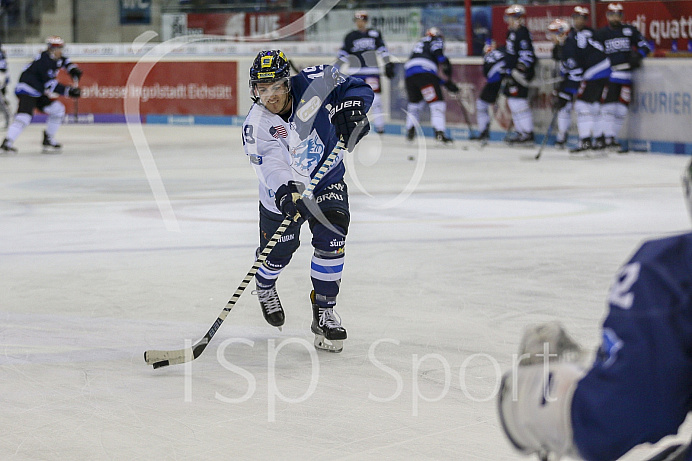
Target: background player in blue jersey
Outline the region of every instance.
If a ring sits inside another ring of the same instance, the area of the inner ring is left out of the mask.
[[[83,72],[63,54],[64,41],[60,37],[52,36],[47,39],[47,49],[37,56],[34,61],[24,69],[15,88],[15,93],[19,99],[17,113],[0,148],[5,152],[16,152],[17,150],[13,145],[15,141],[31,121],[35,108],[48,115],[46,126],[43,136],[43,153],[59,153],[62,146],[55,141],[54,137],[62,122],[65,112],[65,105],[56,98],[63,96],[78,98],[81,93],[79,88],[75,86],[67,86],[58,82],[57,75],[60,69],[64,68],[74,79],[78,80]]]
[[[490,117],[490,107],[496,103],[503,79],[506,72],[504,59],[505,57],[505,47],[497,48],[495,42],[490,42],[484,46],[484,55],[483,72],[486,78],[486,82],[476,102],[477,114],[478,134],[469,138],[475,140],[487,141],[489,139]]]
[[[508,26],[508,30],[505,48],[505,65],[509,74],[504,89],[512,116],[515,131],[504,140],[511,144],[530,144],[534,143],[533,120],[528,98],[529,94],[529,82],[534,78],[536,59],[531,36],[528,29],[525,25],[526,9],[520,5],[512,5],[505,10],[504,18]]]
[[[650,53],[650,48],[646,40],[635,26],[623,23],[623,8],[621,3],[610,3],[607,8],[606,15],[608,22],[607,26],[596,31],[594,37],[603,44],[605,53],[611,63],[611,72],[607,86],[601,101],[601,124],[604,134],[595,141],[595,148],[604,148],[626,153],[627,148],[620,145],[617,139],[620,131],[626,120],[629,106],[633,92],[633,85],[632,72],[641,66],[642,59]]]
[[[373,90],[361,79],[345,76],[332,66],[326,65],[305,68],[298,75],[290,77],[289,62],[284,53],[276,49],[258,53],[250,70],[250,88],[253,104],[242,127],[243,146],[259,178],[259,206],[260,250],[264,248],[284,218],[290,217],[294,222],[285,232],[256,274],[256,288],[263,314],[269,324],[281,328],[286,317],[276,290],[276,280],[299,246],[301,225],[307,220],[312,234],[313,256],[311,262],[311,275],[313,290],[310,295],[313,312],[312,330],[315,335],[315,347],[339,353],[348,334],[334,311],[345,258],[345,242],[350,220],[347,185],[344,181],[345,168],[340,155],[314,189],[313,200],[301,200],[302,192],[341,138],[350,150],[370,130],[366,113],[373,102]]]
[[[588,368],[574,359],[579,357],[579,348],[557,323],[544,324],[526,330],[520,349],[519,365],[503,376],[499,397],[499,411],[503,429],[513,445],[525,454],[537,453],[547,459],[549,453],[572,456],[591,461],[616,460],[638,444],[656,442],[668,435],[675,434],[692,408],[692,232],[645,242],[615,276],[608,298],[609,312],[602,326],[602,342],[594,363]],[[685,446],[666,450],[667,455],[656,460],[692,461],[692,452]],[[692,161],[683,176],[685,200],[692,217]]]
[[[449,60],[444,54],[444,38],[439,28],[433,27],[426,31],[426,35],[414,46],[411,56],[405,64],[405,81],[408,97],[406,127],[407,131],[407,139],[411,142],[415,137],[415,128],[419,121],[419,115],[425,104],[429,105],[431,122],[437,140],[445,144],[453,142],[446,134],[446,103],[441,88],[441,83],[451,92],[455,93],[459,91],[458,87],[450,80],[452,72],[452,66]],[[443,80],[438,73],[438,68],[442,70]]]
[[[366,11],[360,10],[355,12],[354,19],[357,29],[348,33],[344,39],[344,43],[338,54],[338,59],[343,63],[348,63],[348,75],[363,79],[373,89],[374,99],[369,114],[376,132],[384,133],[384,119],[380,94],[381,92],[380,71],[377,56],[381,57],[385,64],[385,74],[390,80],[395,74],[394,62],[390,62],[390,56],[380,31],[368,27],[368,15]]]

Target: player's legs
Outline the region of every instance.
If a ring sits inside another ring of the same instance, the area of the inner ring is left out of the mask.
[[[13,121],[10,125],[2,145],[2,149],[6,151],[11,150],[15,150],[12,146],[16,140],[30,123],[33,116],[33,112],[36,106],[38,98],[23,94],[17,95],[19,100],[17,112]]]
[[[279,327],[284,323],[284,314],[275,285],[280,274],[290,261],[294,252],[298,249],[300,242],[300,225],[292,224],[286,230],[264,262],[258,269],[255,278],[257,293],[264,317],[271,325]],[[264,249],[269,241],[283,221],[283,216],[270,211],[260,204],[259,209],[259,215],[260,245],[257,250],[257,254]]]
[[[571,125],[572,119],[572,113],[573,103],[569,101],[563,108],[559,110],[558,114],[557,123],[558,132],[556,136],[556,144],[564,146],[567,137],[567,133]]]
[[[527,97],[508,97],[507,101],[511,112],[515,129],[518,135],[515,142],[533,142],[533,120],[531,111]]]
[[[345,258],[345,242],[350,220],[348,200],[348,191],[345,182],[341,181],[327,187],[315,194],[315,200],[319,207],[321,213],[309,219],[309,223],[312,234],[312,244],[314,252],[311,262],[311,276],[313,287],[311,298],[313,310],[313,322],[311,328],[316,336],[315,343],[316,347],[338,353],[342,348],[342,342],[347,336],[346,331],[341,324],[339,317],[335,315],[334,308],[340,287]]]
[[[419,82],[421,74],[415,74],[406,78],[405,83],[408,97],[406,125],[409,141],[415,137],[415,128],[419,123],[419,115],[425,103]]]
[[[39,98],[37,108],[48,115],[46,125],[45,133],[49,140],[53,141],[56,134],[62,123],[63,118],[65,114],[65,107],[63,103],[57,100],[50,100],[47,98]]]
[[[362,79],[373,89],[374,97],[368,115],[377,133],[383,133],[385,122],[382,106],[381,97],[380,75],[353,75]]]

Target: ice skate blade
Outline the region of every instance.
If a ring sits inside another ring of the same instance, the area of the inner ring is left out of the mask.
[[[62,153],[62,149],[57,149],[49,147],[44,147],[41,152],[42,154],[51,155],[57,155]]]
[[[343,340],[327,340],[324,336],[319,334],[315,334],[314,345],[316,349],[323,350],[330,352],[337,353],[341,352],[343,349]]]

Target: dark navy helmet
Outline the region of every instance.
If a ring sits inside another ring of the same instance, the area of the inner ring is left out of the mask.
[[[289,89],[290,81],[290,65],[288,59],[282,51],[278,50],[266,50],[258,53],[250,69],[250,76],[249,83],[251,95],[254,100],[258,98],[256,88],[256,84],[261,83],[270,83],[285,80]]]

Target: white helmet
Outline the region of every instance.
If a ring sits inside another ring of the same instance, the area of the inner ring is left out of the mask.
[[[65,43],[63,39],[56,35],[51,36],[47,37],[46,42],[49,48],[61,48],[63,47]]]
[[[617,13],[622,14],[624,10],[622,4],[620,3],[610,3],[609,5],[608,3],[606,14],[611,13]]]
[[[547,29],[547,37],[554,37],[558,42],[562,44],[565,40],[570,31],[571,27],[567,22],[561,19],[554,19],[549,25]]]
[[[440,29],[436,27],[430,27],[426,32],[426,36],[444,38],[444,37]]]
[[[505,9],[504,13],[504,17],[521,18],[526,16],[526,12],[525,8],[521,5],[515,4]]]
[[[591,14],[588,8],[581,6],[575,6],[573,12],[572,17],[578,16],[587,17]]]

